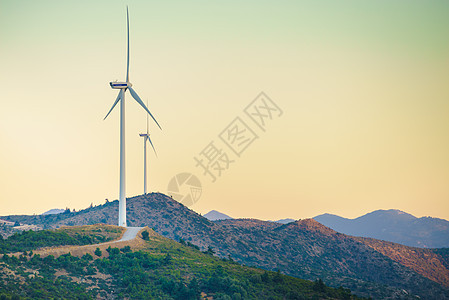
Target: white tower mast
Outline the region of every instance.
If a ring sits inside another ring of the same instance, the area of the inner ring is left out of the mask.
[[[121,101],[120,110],[120,174],[119,197],[119,208],[118,225],[125,227],[127,226],[126,215],[126,187],[125,142],[125,93],[128,89],[133,98],[139,103],[152,118],[155,121],[159,128],[161,128],[156,120],[132,87],[132,85],[129,81],[129,19],[128,6],[127,8],[127,63],[126,82],[110,82],[111,88],[120,90],[120,91],[113,105],[104,119],[106,119],[119,101]]]
[[[147,153],[146,146],[148,140],[150,143],[157,157],[157,154],[155,150],[155,149],[150,137],[149,130],[149,124],[148,113],[147,115],[147,130],[145,134],[139,134],[139,136],[143,137],[144,145],[144,194],[147,194]],[[148,103],[147,101],[147,105],[148,107]]]

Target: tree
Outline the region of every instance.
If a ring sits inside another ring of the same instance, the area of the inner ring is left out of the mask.
[[[111,251],[108,251],[111,256],[112,254],[112,256],[120,254],[120,249],[115,247],[113,248],[109,248],[111,247],[107,248]]]
[[[171,262],[172,258],[170,254],[171,253],[167,253],[163,260],[164,262],[164,264],[169,264]]]
[[[325,290],[325,285],[323,281],[321,280],[323,279],[319,279],[314,282],[313,289],[318,292],[324,292]]]
[[[97,247],[94,253],[95,255],[99,257],[102,256],[102,251]]]
[[[278,283],[279,283],[283,282],[283,278],[281,274],[279,269],[277,269],[277,270],[273,277],[273,282]]]
[[[193,299],[199,299],[201,294],[199,285],[198,280],[194,277],[190,282],[188,286],[190,296],[189,294],[189,296]]]
[[[210,255],[214,255],[215,253],[215,252],[211,246],[208,246],[208,249],[202,253],[204,253]]]
[[[131,252],[131,249],[129,245],[126,246],[120,249],[120,251],[124,253]]]
[[[265,283],[269,282],[269,275],[267,271],[265,271],[261,276],[261,277],[262,282],[266,282]]]
[[[91,260],[93,260],[92,254],[91,256],[89,253],[87,253],[83,255],[82,258],[82,259],[90,261]]]
[[[149,232],[146,230],[144,230],[141,235],[142,235],[142,239],[147,240],[149,240]]]

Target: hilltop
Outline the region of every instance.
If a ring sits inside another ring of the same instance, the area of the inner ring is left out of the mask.
[[[182,240],[196,246],[205,252],[210,246],[219,257],[225,258],[229,257],[242,264],[274,271],[278,269],[283,273],[300,278],[314,280],[320,278],[327,284],[334,287],[342,286],[350,289],[359,295],[378,299],[399,297],[413,299],[417,296],[428,299],[449,299],[449,291],[445,281],[444,273],[449,267],[445,262],[449,261],[447,252],[441,251],[434,256],[443,268],[430,272],[430,265],[423,260],[413,268],[396,257],[363,242],[354,237],[337,232],[311,219],[299,220],[286,224],[250,219],[231,219],[212,222],[163,194],[155,193],[127,199],[129,226],[143,227],[147,226],[163,236],[178,241]],[[34,224],[47,228],[55,228],[67,225],[77,225],[103,223],[116,224],[117,220],[118,201],[114,201],[96,207],[92,207],[78,212],[66,212],[58,215],[34,216],[5,216],[0,218],[12,222],[18,221],[25,224]],[[411,251],[410,247],[404,246],[401,251]],[[394,245],[387,245],[391,250]]]
[[[233,219],[233,218],[223,213],[219,212],[215,210],[212,210],[205,214],[204,213],[204,217],[211,221],[222,220],[229,219]]]

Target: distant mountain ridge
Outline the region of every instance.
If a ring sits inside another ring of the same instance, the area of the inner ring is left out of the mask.
[[[314,217],[315,220],[328,227],[333,229],[338,232],[354,236],[361,237],[373,238],[401,244],[413,247],[428,248],[438,248],[449,247],[449,221],[443,219],[428,217],[419,218],[399,210],[392,209],[388,210],[377,210],[354,219],[349,219],[330,214],[324,214]]]
[[[286,219],[282,219],[275,221],[273,222],[275,222],[283,224],[287,224],[295,221],[294,219],[288,218],[284,218]]]
[[[213,221],[220,220],[233,219],[233,218],[223,213],[219,212],[215,210],[212,210],[202,216],[208,219],[208,220]]]
[[[207,213],[203,215],[206,218],[211,221],[225,220],[230,219],[235,219],[225,214],[215,210],[212,210]],[[290,218],[286,218],[284,219],[277,220],[275,221],[271,221],[270,219],[270,222],[275,222],[283,224],[288,224],[286,223],[294,222],[295,220]]]
[[[63,213],[66,210],[62,209],[51,209],[43,213],[42,214],[42,215],[57,214]]]

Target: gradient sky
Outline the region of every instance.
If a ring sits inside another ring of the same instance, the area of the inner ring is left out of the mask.
[[[236,217],[253,217],[262,219],[305,218],[328,212],[352,218],[377,209],[400,209],[418,216],[430,216],[449,219],[449,1],[147,1],[0,1],[0,80],[2,87],[0,118],[0,215],[41,213],[52,208],[84,208],[118,198],[119,160],[119,109],[102,121],[118,93],[107,84],[114,79],[124,80],[126,63],[126,3],[130,10],[131,44],[130,82],[161,124],[163,132],[151,124],[152,139],[159,154],[158,159],[149,151],[149,186],[152,191],[166,192],[169,179],[183,171],[198,175],[203,187],[201,199],[191,208],[201,213],[215,209]],[[244,117],[243,110],[263,90],[283,111],[283,115],[269,123],[266,132],[257,131],[259,138],[213,183],[195,165],[194,159],[237,116]],[[143,194],[142,169],[142,139],[137,135],[145,130],[145,112],[127,95],[127,196]]]

